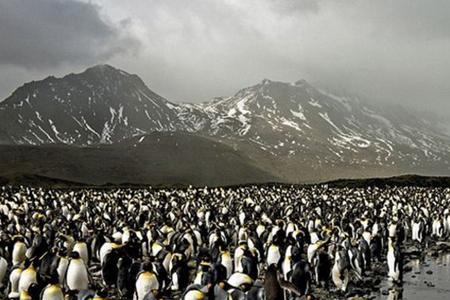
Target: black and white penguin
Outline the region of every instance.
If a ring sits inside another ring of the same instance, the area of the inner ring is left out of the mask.
[[[248,275],[244,273],[236,272],[229,277],[227,281],[227,285],[232,288],[236,288],[244,292],[248,291],[253,286],[254,280]]]
[[[26,268],[21,272],[18,287],[19,294],[23,291],[28,291],[31,285],[37,283],[37,276],[36,265],[35,267],[36,262],[34,261],[30,261],[26,263]]]
[[[257,258],[250,249],[246,249],[244,253],[240,260],[241,269],[242,273],[244,273],[248,275],[255,281],[258,277],[259,271],[258,266],[258,262]]]
[[[102,261],[101,268],[101,272],[103,281],[106,286],[111,287],[115,286],[116,282],[117,282],[118,270],[118,262],[121,256],[120,249],[121,248],[114,248],[110,250],[112,251],[107,252],[103,258]]]
[[[89,265],[89,253],[87,244],[83,241],[76,241],[72,249],[72,251],[78,252],[80,256],[80,258],[84,261],[85,265]]]
[[[89,286],[89,275],[88,270],[83,260],[80,256],[78,252],[73,251],[70,256],[70,260],[68,264],[65,279],[68,290],[72,291],[76,291],[87,290]]]
[[[19,282],[23,269],[19,266],[15,266],[17,267],[13,267],[9,276],[9,291],[8,298],[12,299],[16,299],[20,297],[19,288]]]
[[[202,285],[193,284],[187,288],[182,297],[183,300],[206,300],[208,295],[207,294],[207,290],[206,288],[201,286]]]
[[[64,249],[59,249],[54,263],[57,264],[56,270],[57,272],[60,285],[63,285],[65,282],[65,277],[67,272],[67,268],[69,263],[69,259],[67,256],[66,250]]]
[[[399,246],[393,238],[389,237],[388,242],[387,262],[388,266],[388,276],[389,280],[395,283],[401,283],[402,281],[403,269],[403,259],[401,251]]]
[[[319,249],[316,255],[317,259],[314,267],[315,277],[316,284],[319,286],[327,286],[330,276],[332,267],[330,255],[325,251],[321,249]]]
[[[4,286],[5,277],[6,277],[8,269],[8,264],[7,260],[3,257],[0,256],[0,288],[1,290]]]
[[[372,235],[370,247],[371,254],[371,258],[379,262],[382,260],[383,245],[381,236],[378,234]]]
[[[212,267],[210,263],[206,261],[201,261],[197,269],[197,271],[194,280],[193,284],[203,285],[203,286],[208,284],[212,282],[213,280]]]
[[[172,264],[171,271],[171,277],[172,281],[171,286],[171,290],[176,291],[181,290],[181,291],[185,289],[188,285],[189,283],[189,270],[185,256],[182,254],[176,254],[172,256],[171,266]]]
[[[59,279],[57,274],[54,274],[50,279],[49,283],[42,291],[41,296],[41,300],[64,300],[64,294],[62,290],[61,286],[59,283]]]
[[[349,281],[349,269],[350,265],[347,253],[344,249],[340,249],[338,248],[335,253],[334,258],[334,264],[332,270],[332,280],[337,289],[341,291],[346,292]]]
[[[24,238],[20,236],[16,236],[13,240],[14,242],[12,254],[12,265],[14,266],[21,265],[25,260],[26,259],[27,247],[25,243],[25,239]]]
[[[301,295],[306,295],[308,294],[310,290],[311,280],[311,273],[310,266],[307,262],[303,260],[299,260],[299,261],[295,263],[292,267],[292,271],[288,275],[290,279],[289,281],[301,292]]]
[[[354,272],[354,273],[359,280],[362,280],[364,271],[364,261],[363,256],[356,243],[356,241],[352,241],[350,244],[348,251],[348,256],[350,265]]]
[[[281,251],[280,246],[273,243],[269,246],[269,247],[267,251],[266,260],[267,265],[269,266],[273,264],[278,266],[278,265],[281,261],[282,255]]]
[[[135,287],[134,300],[144,300],[147,295],[160,288],[159,281],[156,275],[153,270],[153,266],[151,262],[144,262],[142,266],[142,271],[138,275],[136,279]]]
[[[416,216],[412,219],[411,223],[411,227],[412,227],[411,231],[412,235],[412,241],[414,241],[420,244],[422,244],[424,240],[424,231],[425,227],[422,219]]]
[[[219,259],[220,264],[224,266],[226,268],[227,272],[227,278],[230,277],[233,272],[233,260],[229,251],[228,250],[224,250],[222,251],[221,251]]]

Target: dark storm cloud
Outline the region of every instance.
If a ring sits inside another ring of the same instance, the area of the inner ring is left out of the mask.
[[[0,0],[0,64],[11,65],[34,69],[53,67],[62,64],[70,64],[75,65],[96,63],[110,58],[114,55],[124,52],[137,46],[137,41],[127,36],[125,32],[117,26],[109,23],[100,15],[99,7],[93,4],[74,0]],[[126,26],[125,21],[118,26]]]

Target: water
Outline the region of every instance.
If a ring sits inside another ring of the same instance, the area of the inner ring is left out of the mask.
[[[382,290],[390,289],[388,295],[382,295],[380,292],[375,299],[379,300],[383,299],[396,300],[394,299],[411,300],[435,300],[450,299],[450,254],[444,254],[437,258],[427,258],[422,262],[418,259],[413,259],[407,264],[412,267],[412,271],[408,272],[404,275],[403,292],[390,287],[390,285],[387,281],[382,284]],[[432,274],[428,274],[427,271],[432,271]]]

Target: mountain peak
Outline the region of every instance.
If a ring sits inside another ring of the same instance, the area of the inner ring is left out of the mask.
[[[86,69],[85,72],[88,73],[93,73],[101,75],[103,75],[106,73],[119,73],[123,75],[129,76],[130,74],[122,70],[116,68],[108,64],[100,64],[93,66]]]
[[[273,82],[269,79],[266,78],[262,80],[261,83],[263,85],[267,85]]]

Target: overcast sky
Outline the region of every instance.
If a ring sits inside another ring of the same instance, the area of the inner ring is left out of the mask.
[[[71,72],[79,72],[94,64],[107,63],[141,76],[151,89],[172,101],[202,102],[216,96],[231,95],[241,88],[258,82],[265,78],[292,82],[303,78],[320,87],[358,94],[374,101],[391,101],[408,106],[423,107],[441,112],[450,109],[450,2],[446,0],[365,0],[126,0],[0,0],[0,100],[6,97],[17,87],[27,81],[43,78],[50,74],[59,76]]]

